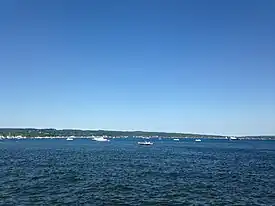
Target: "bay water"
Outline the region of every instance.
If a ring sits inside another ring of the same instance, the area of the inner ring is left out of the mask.
[[[87,139],[76,139],[69,141],[61,139],[0,140],[0,205],[146,205],[275,205],[275,141],[239,140],[241,141],[211,140],[204,139],[200,142],[196,142],[192,139],[182,139],[176,142],[171,139],[153,140],[154,144],[150,146],[142,146],[137,144],[139,139],[130,138],[126,139],[113,139],[109,142],[98,142]]]

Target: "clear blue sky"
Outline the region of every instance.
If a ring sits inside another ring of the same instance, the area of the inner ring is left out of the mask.
[[[271,0],[258,1],[250,0],[215,1],[193,0],[139,0],[135,1],[123,0],[114,1],[52,0],[43,1],[31,0],[1,0],[0,5],[0,72],[1,76],[0,87],[1,94],[0,103],[0,127],[78,128],[87,129],[136,130],[187,132],[233,135],[242,135],[275,134],[275,1]]]

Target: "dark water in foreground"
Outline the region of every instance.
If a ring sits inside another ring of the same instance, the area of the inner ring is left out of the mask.
[[[154,146],[137,146],[137,140],[113,140],[109,142],[95,142],[90,140],[81,139],[73,141],[57,140],[8,140],[0,141],[0,205],[275,205],[275,142],[269,141],[243,141],[205,140],[198,142],[183,140],[178,142],[170,140],[161,141],[156,139]]]

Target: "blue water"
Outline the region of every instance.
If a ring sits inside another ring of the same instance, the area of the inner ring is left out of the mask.
[[[113,140],[109,142],[96,142],[86,139],[77,139],[73,141],[58,139],[47,140],[6,140],[0,141],[0,205],[275,205],[275,141],[248,141],[202,140],[202,142],[194,142],[194,140],[180,140],[179,142],[171,140],[154,140],[154,146],[143,146],[137,145],[137,139],[119,140]]]

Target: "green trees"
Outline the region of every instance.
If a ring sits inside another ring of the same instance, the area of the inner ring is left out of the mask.
[[[111,136],[127,136],[132,137],[137,136],[170,137],[197,137],[202,135],[196,134],[172,133],[159,132],[155,132],[133,131],[117,131],[95,130],[81,130],[65,129],[61,130],[51,129],[46,129],[24,128],[0,128],[0,136],[5,136],[3,137],[12,136],[34,137],[47,137],[68,136],[74,136],[81,137],[81,136],[85,137],[94,135],[95,136],[104,136],[102,135]],[[220,136],[203,135],[206,137],[218,137]]]

